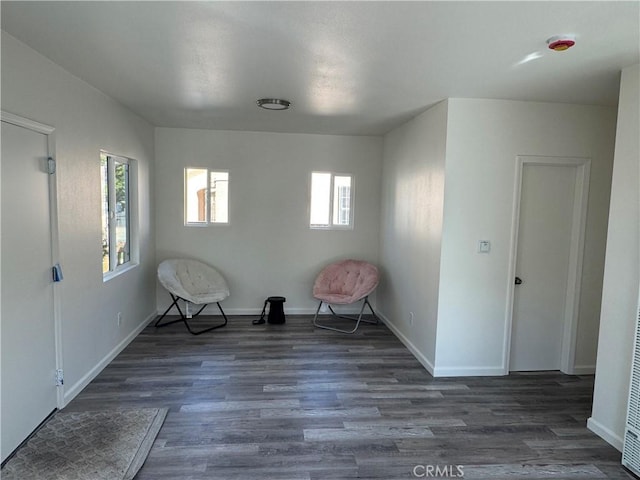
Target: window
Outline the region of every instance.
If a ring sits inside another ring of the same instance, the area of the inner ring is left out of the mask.
[[[100,156],[101,170],[102,226],[102,266],[103,276],[117,271],[131,262],[132,230],[132,206],[134,186],[133,178],[134,168],[134,161],[127,158],[116,156],[101,152]]]
[[[319,229],[336,228],[353,228],[353,183],[351,175],[341,175],[328,172],[312,172],[311,185],[310,214],[310,227]]]
[[[228,195],[229,173],[225,171],[214,171],[204,168],[185,168],[185,225],[197,225],[224,224],[228,223]]]

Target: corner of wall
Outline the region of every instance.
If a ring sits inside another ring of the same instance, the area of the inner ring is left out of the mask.
[[[434,362],[426,357],[419,348],[415,346],[407,336],[400,330],[382,313],[378,311],[376,315],[380,318],[383,322],[392,332],[409,350],[425,369],[434,377]]]
[[[432,373],[435,353],[443,210],[446,128],[448,101],[444,100],[406,123],[388,133],[384,138],[384,147],[380,236],[380,263],[385,272],[385,283],[380,290],[380,305],[385,307],[383,313],[391,330],[401,339],[427,369]]]
[[[617,448],[621,447],[625,426],[629,389],[634,334],[638,302],[638,289],[640,281],[640,233],[637,227],[640,216],[640,198],[639,194],[640,176],[638,131],[640,127],[640,64],[623,69],[621,82],[611,194],[600,320],[592,415],[588,427]]]

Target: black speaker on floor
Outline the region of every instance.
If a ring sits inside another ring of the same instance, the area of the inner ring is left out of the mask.
[[[281,296],[271,296],[266,299],[263,308],[260,319],[252,321],[254,325],[263,324],[265,323],[265,315],[267,304],[270,304],[267,320],[268,324],[284,324],[286,320],[284,312],[283,305],[286,301],[286,298]]]
[[[267,318],[268,324],[284,324],[286,320],[284,312],[283,305],[287,298],[280,296],[271,296],[273,297],[268,297],[267,301],[270,305],[269,313]]]

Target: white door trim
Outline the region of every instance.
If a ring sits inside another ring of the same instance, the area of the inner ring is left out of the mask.
[[[60,262],[60,258],[58,216],[57,173],[49,174],[49,195],[51,243],[52,266]],[[0,120],[24,128],[46,135],[47,139],[48,155],[55,159],[55,127],[50,126],[27,118],[4,111],[0,111]],[[62,341],[61,306],[59,286],[54,283],[53,288],[53,305],[54,331],[55,333],[54,344],[56,359],[55,369],[63,369]],[[64,408],[64,385],[57,388],[57,408]]]
[[[568,166],[576,167],[576,180],[574,196],[574,205],[566,299],[566,304],[562,343],[561,362],[561,372],[574,375],[580,295],[581,291],[584,245],[585,236],[591,159],[582,157],[538,156],[520,155],[516,157],[516,172],[514,186],[514,195],[511,230],[511,241],[507,283],[507,299],[503,345],[503,357],[502,366],[504,375],[509,374],[509,368],[513,314],[517,251],[523,169],[525,165]]]
[[[55,128],[20,116],[4,111],[0,111],[1,121],[3,121],[21,127],[40,133],[47,135],[52,134],[55,130]]]

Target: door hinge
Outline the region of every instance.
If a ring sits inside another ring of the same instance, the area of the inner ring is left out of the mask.
[[[48,157],[47,162],[47,170],[49,174],[55,174],[56,170],[56,162],[54,158],[50,157]]]
[[[57,369],[55,375],[55,385],[58,386],[63,386],[64,384],[64,378],[63,369]]]

